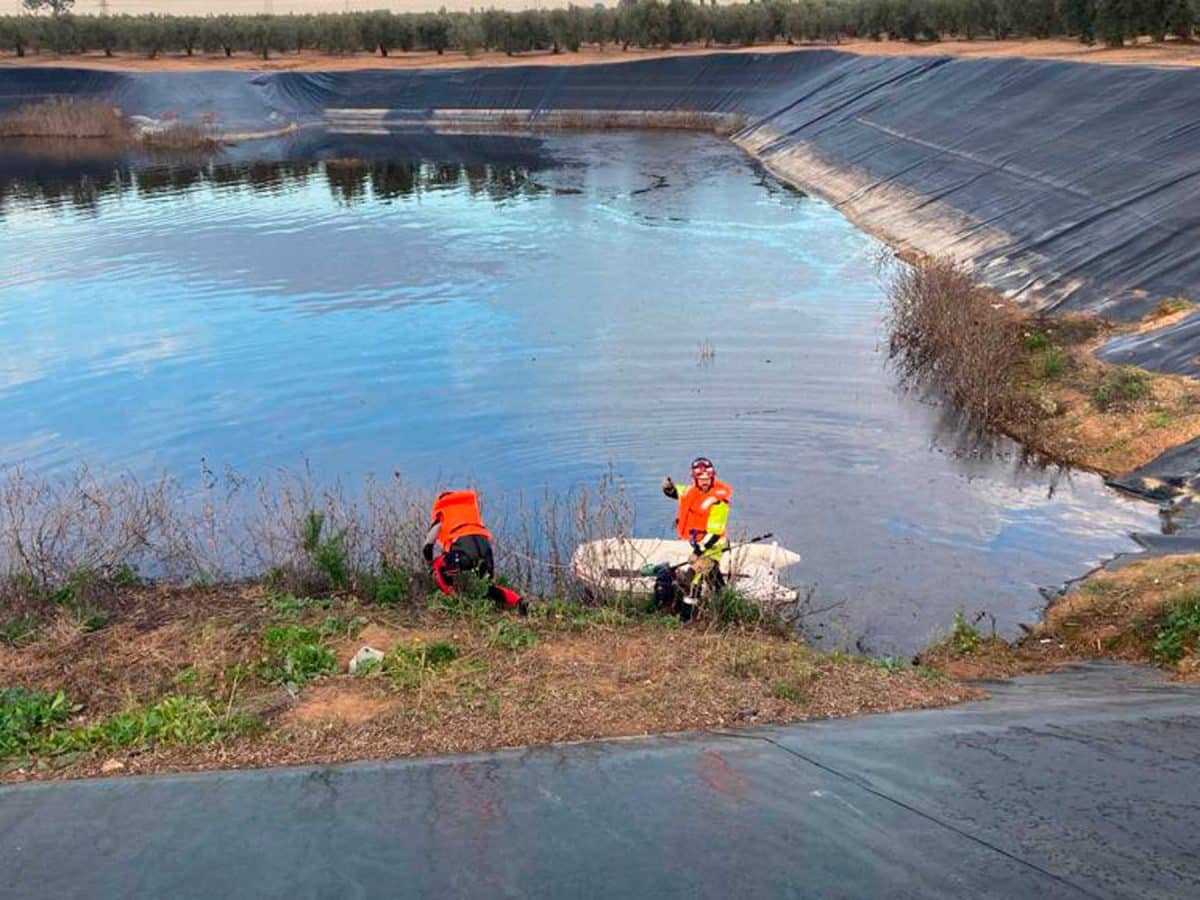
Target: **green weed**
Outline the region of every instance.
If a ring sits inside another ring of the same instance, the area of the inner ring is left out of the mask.
[[[85,632],[90,633],[104,628],[111,620],[112,614],[106,610],[93,604],[87,603],[78,605],[73,608],[74,615]]]
[[[323,634],[318,630],[295,625],[269,626],[264,632],[263,643],[268,656],[259,665],[258,674],[265,680],[280,683],[293,690],[300,688],[313,678],[333,672],[337,658],[322,642]]]
[[[941,681],[944,676],[939,670],[931,667],[922,665],[915,668],[916,674],[924,680],[931,683]]]
[[[132,748],[147,749],[157,745],[198,746],[215,743],[231,735],[249,730],[255,726],[255,720],[245,715],[226,715],[213,708],[209,701],[199,697],[171,695],[149,706],[132,708],[113,715],[97,723],[49,733],[39,743],[38,749],[53,753],[102,750],[109,751]]]
[[[951,635],[951,644],[956,655],[968,655],[977,650],[982,642],[982,637],[974,625],[966,622],[964,610],[960,607],[955,613]]]
[[[119,589],[133,587],[142,584],[142,579],[138,571],[137,567],[129,564],[120,564],[111,571],[108,576],[108,583],[113,587]]]
[[[336,616],[327,616],[318,631],[323,638],[332,637],[353,637],[368,623],[366,618],[358,616],[349,618]]]
[[[771,686],[771,693],[777,698],[793,703],[803,703],[807,698],[807,692],[804,684],[794,679],[787,679],[774,682]]]
[[[377,659],[364,659],[356,667],[353,674],[357,677],[363,677],[372,675],[382,670],[382,663]]]
[[[537,635],[535,631],[523,623],[506,620],[501,620],[492,630],[489,640],[490,647],[519,652],[529,649],[537,643]]]
[[[707,600],[707,611],[713,621],[720,625],[753,624],[762,621],[762,612],[755,603],[731,587],[726,587]]]
[[[278,616],[293,616],[305,610],[312,609],[329,610],[335,601],[331,598],[321,598],[297,597],[291,592],[286,592],[272,597],[270,602],[272,610]]]
[[[1149,396],[1151,384],[1149,374],[1133,366],[1119,366],[1107,372],[1093,394],[1093,402],[1100,411],[1108,411],[1132,405],[1144,400]]]
[[[1155,309],[1153,314],[1154,318],[1162,318],[1192,309],[1194,305],[1188,298],[1180,296],[1165,299],[1158,304]]]
[[[1051,346],[1041,351],[1035,358],[1035,372],[1039,378],[1048,380],[1055,378],[1061,374],[1065,367],[1065,356],[1059,348]]]
[[[15,648],[26,646],[36,640],[38,636],[39,624],[37,620],[30,617],[17,617],[0,624],[0,643]]]
[[[408,601],[413,595],[411,578],[408,573],[391,567],[385,564],[378,574],[371,574],[366,593],[374,603],[382,605],[397,605]]]
[[[392,680],[395,686],[405,689],[419,687],[425,680],[426,674],[444,669],[459,656],[459,651],[454,645],[444,642],[435,642],[427,645],[419,643],[400,644],[387,653],[383,661],[383,670]]]
[[[1197,652],[1197,643],[1200,639],[1200,592],[1192,591],[1179,594],[1167,602],[1165,619],[1158,625],[1156,636],[1151,649],[1152,656],[1160,664],[1176,664],[1186,655]]]
[[[496,604],[487,594],[489,582],[468,573],[463,573],[456,579],[454,594],[448,595],[438,592],[430,596],[429,608],[439,610],[455,618],[460,618],[477,623],[493,621],[497,616]]]
[[[341,530],[325,536],[325,517],[323,513],[309,510],[304,521],[302,535],[302,545],[315,569],[327,577],[331,585],[336,589],[344,589],[349,583],[349,573],[345,543],[345,531]]]
[[[1155,411],[1150,418],[1150,424],[1152,428],[1159,429],[1164,429],[1172,427],[1174,423],[1172,416],[1164,411]]]
[[[75,711],[61,690],[53,694],[40,691],[30,691],[20,688],[0,689],[0,758],[7,758],[26,753],[35,748],[43,733],[52,726],[66,721]]]
[[[1047,333],[1040,331],[1031,331],[1024,334],[1024,343],[1027,350],[1031,352],[1037,352],[1045,350],[1049,347],[1049,339]]]
[[[908,671],[911,667],[910,661],[902,657],[890,656],[871,658],[868,662],[873,666],[883,670],[891,674]]]

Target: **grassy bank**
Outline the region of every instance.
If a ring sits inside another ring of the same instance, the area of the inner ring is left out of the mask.
[[[503,615],[480,603],[407,594],[391,602],[371,601],[348,592],[305,598],[259,583],[205,588],[174,588],[129,584],[113,593],[104,624],[88,624],[65,608],[48,620],[22,628],[9,621],[0,648],[0,778],[12,780],[372,759],[775,722],[947,704],[979,695],[970,687],[907,663],[815,653],[786,631],[765,624],[717,620],[692,626],[620,603],[589,607],[567,602],[535,602],[527,619]],[[349,675],[348,662],[363,645],[383,652],[383,659]]]
[[[1200,435],[1200,383],[1190,378],[1152,373],[1135,367],[1110,365],[1095,358],[1095,349],[1121,329],[1092,314],[1037,315],[1026,311],[973,284],[966,273],[940,260],[923,260],[895,272],[890,281],[890,349],[901,375],[914,387],[941,392],[983,426],[1009,435],[1033,452],[1048,459],[1108,475],[1131,471],[1167,450]],[[1183,297],[1164,300],[1139,328],[1160,327],[1192,312],[1193,304]]]
[[[1070,592],[1049,606],[1044,621],[1018,642],[1010,643],[981,633],[974,623],[960,618],[947,638],[920,655],[920,662],[954,678],[987,678],[1050,670],[1072,660],[1105,659],[1158,666],[1177,678],[1200,679],[1200,555],[1179,555],[1138,560],[1116,571],[1098,571],[1076,585]]]
[[[468,585],[463,599],[438,595],[418,553],[433,492],[394,479],[354,487],[316,486],[304,472],[256,480],[205,471],[200,485],[185,488],[169,477],[147,482],[80,471],[71,479],[43,480],[13,470],[0,479],[0,770],[11,779],[380,758],[752,724],[943,704],[978,695],[973,689],[896,659],[878,660],[816,653],[796,636],[797,608],[761,610],[732,593],[714,598],[687,627],[627,596],[584,594],[566,562],[581,541],[629,533],[633,507],[615,478],[563,495],[546,492],[534,500],[485,496],[496,540],[497,566],[532,601],[528,618],[502,614]],[[363,646],[383,652],[382,659],[351,675],[347,664]]]

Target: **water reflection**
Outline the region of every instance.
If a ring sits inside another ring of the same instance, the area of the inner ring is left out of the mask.
[[[14,207],[37,205],[53,211],[68,208],[81,213],[97,213],[103,201],[131,195],[144,198],[173,197],[204,189],[244,189],[260,195],[279,195],[302,189],[315,179],[324,183],[336,201],[344,205],[411,200],[431,191],[462,189],[468,196],[501,202],[524,196],[535,196],[546,189],[522,166],[416,161],[376,161],[354,158],[342,158],[323,161],[284,161],[249,163],[188,163],[139,167],[115,160],[107,171],[94,164],[86,169],[0,180],[0,216]]]

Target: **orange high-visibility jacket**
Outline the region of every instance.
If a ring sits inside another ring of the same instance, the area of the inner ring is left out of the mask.
[[[728,517],[729,503],[732,496],[732,487],[716,479],[707,493],[695,485],[677,486],[679,502],[676,524],[679,537],[685,540],[691,541],[708,534],[724,536]]]
[[[479,535],[490,540],[491,534],[484,525],[476,493],[471,490],[448,491],[439,496],[432,506],[432,520],[442,523],[436,538],[447,550],[455,540],[468,535]]]

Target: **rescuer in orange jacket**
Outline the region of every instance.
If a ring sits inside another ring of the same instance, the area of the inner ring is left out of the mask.
[[[422,550],[423,557],[431,564],[435,582],[443,594],[450,595],[454,592],[454,580],[460,572],[468,572],[488,581],[488,595],[500,606],[516,608],[523,614],[527,611],[525,602],[515,590],[493,583],[495,575],[491,532],[484,526],[476,492],[469,490],[456,490],[441,493],[432,506],[431,521]],[[435,556],[435,543],[440,546],[441,552]]]
[[[685,620],[690,619],[703,584],[707,582],[712,589],[720,591],[724,583],[719,567],[720,559],[729,545],[726,536],[732,488],[716,478],[716,470],[711,460],[705,457],[697,457],[691,464],[692,485],[677,486],[669,476],[663,478],[662,487],[664,495],[679,502],[675,525],[679,536],[691,545],[692,555],[688,562],[690,576],[681,614]]]

